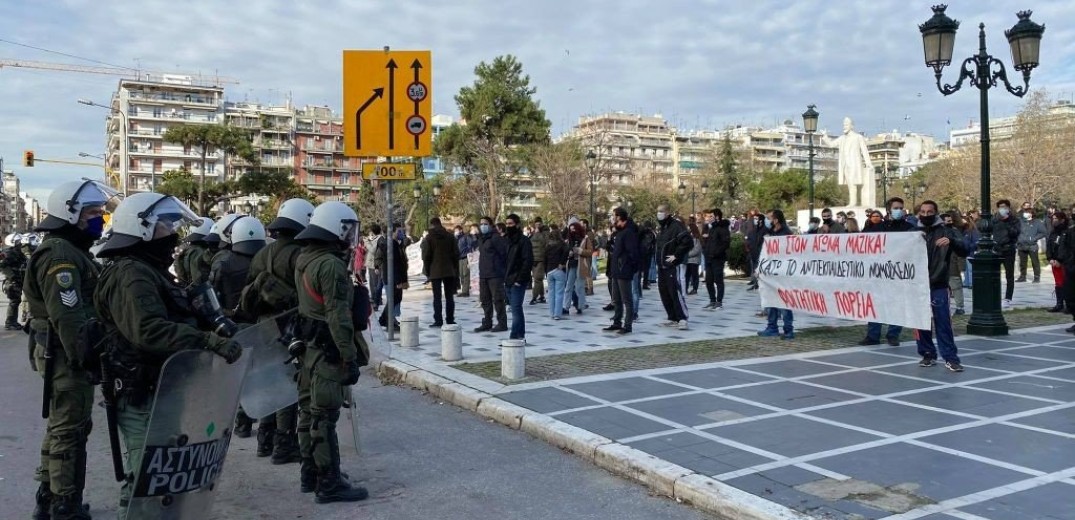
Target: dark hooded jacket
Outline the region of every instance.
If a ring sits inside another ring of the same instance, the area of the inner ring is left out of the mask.
[[[681,221],[669,215],[664,220],[659,222],[659,230],[655,245],[659,266],[667,268],[686,263],[688,255],[694,244],[689,231]],[[670,264],[665,260],[669,256],[674,256],[674,262]]]
[[[631,280],[637,272],[641,270],[642,264],[642,256],[639,233],[639,229],[633,220],[628,219],[624,227],[615,231],[614,246],[608,257],[608,276],[613,279],[624,280]]]
[[[721,261],[726,259],[731,240],[730,227],[730,221],[725,219],[715,220],[712,224],[704,224],[702,241],[703,253],[707,260]]]
[[[927,262],[931,289],[949,289],[949,271],[953,254],[965,257],[968,251],[964,245],[962,235],[956,230],[939,222],[928,228],[920,228],[924,233],[927,250]],[[949,238],[949,244],[945,246],[939,246],[935,243],[942,238]]]

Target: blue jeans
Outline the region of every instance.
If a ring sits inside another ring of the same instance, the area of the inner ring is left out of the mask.
[[[563,310],[570,310],[572,290],[577,297],[579,309],[584,309],[586,304],[585,279],[579,275],[579,270],[576,266],[575,268],[568,268],[567,277],[564,293]]]
[[[507,288],[507,297],[512,317],[509,339],[525,339],[525,320],[523,312],[523,301],[525,297],[526,288],[525,285],[513,285]]]
[[[546,276],[547,289],[550,317],[556,317],[562,314],[564,295],[566,287],[567,277],[567,272],[560,269],[555,269],[548,272]]]
[[[946,361],[959,363],[952,324],[949,312],[949,288],[938,288],[930,290],[930,301],[934,326],[936,333],[937,346],[934,345],[933,332],[929,330],[918,330],[917,349],[921,356],[936,359],[938,355],[938,346],[940,351],[940,356]]]
[[[965,267],[963,279],[963,285],[968,288],[972,287],[972,267],[970,259],[974,256],[972,255],[965,260]]]
[[[647,273],[648,277],[648,280],[657,280],[657,267],[656,254],[651,256],[649,272]]]
[[[788,309],[782,309],[773,307],[767,308],[768,314],[768,319],[767,330],[774,331],[779,331],[778,321],[781,317],[783,321],[783,330],[784,334],[790,334],[794,332],[793,321],[793,312]]]
[[[880,341],[883,324],[870,322],[867,325],[867,331],[866,338],[872,341]],[[901,326],[889,324],[886,338],[899,339],[903,329]]]

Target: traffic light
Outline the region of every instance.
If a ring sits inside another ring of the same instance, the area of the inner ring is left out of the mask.
[[[24,167],[34,167],[34,152],[31,150],[26,150],[24,153]]]

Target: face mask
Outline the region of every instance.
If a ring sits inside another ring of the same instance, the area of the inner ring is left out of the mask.
[[[521,230],[517,227],[505,227],[505,234],[511,236],[517,235],[520,231]]]
[[[402,240],[405,238],[405,234],[403,230],[399,230],[398,232],[397,230],[396,239],[398,240]]]
[[[483,234],[487,234],[491,232],[491,226],[487,224],[481,224],[479,228],[481,233]]]
[[[767,216],[764,221],[764,227],[767,229],[771,229],[772,227],[772,222]]]
[[[904,210],[901,208],[896,208],[892,210],[891,214],[892,218],[896,220],[900,220],[903,219],[904,215]]]
[[[831,217],[829,218],[823,218],[823,223],[826,225],[831,225],[832,223],[833,222]]]
[[[657,212],[656,216],[658,221],[664,221],[667,216],[668,215],[664,212]]]
[[[1003,207],[998,210],[999,215],[1002,217],[1008,217],[1010,214],[1010,209],[1005,207]]]
[[[175,249],[179,242],[179,236],[175,233],[162,238],[143,243],[141,246],[146,258],[162,269],[166,269],[171,266],[174,260],[173,256]]]
[[[809,224],[809,230],[812,231],[816,231],[818,228],[818,224],[814,223],[810,223],[812,224]]]
[[[932,227],[936,223],[937,215],[928,215],[926,216],[919,216],[919,222],[925,227]]]
[[[1023,216],[1026,220],[1028,220],[1032,219],[1032,214],[1030,213],[1024,213]]]
[[[103,235],[104,225],[104,220],[103,216],[99,216],[87,220],[86,222],[87,226],[84,232],[93,239],[98,239]]]

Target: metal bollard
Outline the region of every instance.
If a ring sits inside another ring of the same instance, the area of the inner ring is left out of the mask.
[[[442,352],[441,356],[443,361],[458,361],[463,359],[462,344],[462,330],[460,326],[455,323],[450,325],[445,325],[441,327],[441,342]]]
[[[513,380],[525,377],[525,344],[524,340],[518,340],[508,339],[501,342],[502,377]]]
[[[417,316],[406,316],[400,318],[400,346],[412,348],[419,346],[419,329]]]

